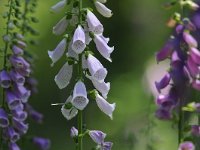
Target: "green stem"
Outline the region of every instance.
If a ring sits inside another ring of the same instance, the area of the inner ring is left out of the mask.
[[[182,107],[182,99],[180,99],[179,113],[179,117],[178,128],[178,144],[180,144],[182,139],[182,122],[183,118]]]
[[[78,127],[79,135],[81,135],[83,132],[83,127],[82,129],[83,121],[82,112],[83,111],[79,110],[78,117]],[[82,136],[80,136],[78,138],[78,150],[82,150],[83,149],[83,145],[82,140],[83,140]]]
[[[83,112],[80,110],[79,109],[78,116],[78,131],[79,135],[82,135],[83,131]],[[79,78],[81,80],[83,80],[83,76],[82,63],[82,54],[79,54],[78,70]],[[79,23],[81,26],[82,20],[82,12],[81,14],[82,8],[82,0],[79,0]],[[78,136],[78,150],[83,150],[83,138],[82,136]]]
[[[9,42],[6,42],[5,44],[4,51],[3,66],[4,70],[8,71],[7,70],[7,53],[9,45]],[[6,33],[7,36],[9,33],[9,28],[8,26],[11,19],[12,9],[12,0],[8,1],[9,6],[9,10],[7,22]],[[5,108],[5,90],[3,87],[2,91],[3,95],[2,93],[2,108]],[[2,136],[3,132],[1,129],[0,136],[0,149],[3,150],[3,141]]]

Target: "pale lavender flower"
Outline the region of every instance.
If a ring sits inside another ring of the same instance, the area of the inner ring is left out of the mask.
[[[14,110],[15,109],[21,105],[21,100],[13,93],[9,91],[7,91],[6,94],[6,99],[8,106],[10,110]]]
[[[102,145],[102,146],[101,150],[111,150],[113,145],[113,143],[111,142],[104,142]]]
[[[179,146],[178,150],[195,150],[195,147],[193,143],[188,141],[184,141],[186,142],[181,143]]]
[[[92,38],[90,36],[90,31],[88,25],[85,24],[84,27],[85,37],[85,41],[86,45],[89,45],[92,40]]]
[[[172,116],[171,111],[161,108],[159,108],[156,112],[156,114],[155,114],[158,119],[164,120],[168,120],[172,119]]]
[[[101,145],[103,143],[106,136],[106,134],[101,131],[95,130],[91,130],[90,132],[89,130],[89,135],[93,141],[99,145]]]
[[[15,55],[23,55],[24,51],[19,47],[15,45],[13,45],[12,50]]]
[[[161,92],[161,89],[163,89],[169,85],[171,78],[170,74],[168,72],[159,82],[155,82],[156,87],[159,93]]]
[[[89,101],[87,97],[87,93],[85,85],[82,81],[78,81],[75,86],[74,88],[72,102],[73,106],[80,110],[83,110],[87,105]]]
[[[165,60],[165,59],[170,57],[176,47],[177,43],[177,39],[173,37],[174,38],[171,37],[166,43],[162,49],[158,52],[157,51],[156,58],[157,62],[159,62]]]
[[[65,51],[67,44],[67,40],[64,38],[57,46],[53,51],[48,51],[48,54],[52,61],[52,66],[62,57]]]
[[[24,85],[25,81],[25,78],[20,74],[14,70],[11,70],[9,74],[10,74],[11,79],[18,85],[22,85],[20,86]]]
[[[78,25],[78,26],[74,33],[72,45],[72,49],[78,54],[82,53],[85,48],[86,48],[85,37],[85,33],[82,27],[80,26],[82,25]]]
[[[191,75],[191,76],[195,77],[199,74],[200,70],[198,66],[193,60],[191,56],[189,56],[186,63],[187,63],[187,67]]]
[[[28,130],[28,126],[29,128],[28,124],[23,123],[25,122],[20,121],[15,118],[12,119],[13,126],[21,135],[26,134]]]
[[[93,55],[89,54],[87,59],[87,63],[89,71],[93,79],[94,79],[100,82],[104,82],[102,81],[106,78],[107,74],[107,69],[103,67],[103,66],[98,59],[96,59]]]
[[[73,70],[73,66],[68,64],[69,63],[65,63],[62,68],[61,68],[59,72],[55,77],[55,79],[54,79],[58,87],[61,89],[66,88],[69,83],[71,79]]]
[[[193,47],[191,47],[189,53],[192,59],[196,64],[200,65],[200,51],[197,49]]]
[[[192,35],[187,32],[183,32],[183,37],[185,41],[190,47],[194,47],[197,48],[198,46],[198,44],[196,40]]]
[[[105,113],[107,115],[112,119],[113,119],[113,111],[115,110],[116,104],[115,103],[111,104],[108,103],[103,97],[98,94],[96,96],[96,101],[97,105],[101,111]]]
[[[15,143],[10,142],[8,145],[9,150],[20,150],[19,146]]]
[[[192,82],[192,87],[197,90],[200,91],[200,80],[197,79]]]
[[[39,137],[34,137],[32,140],[33,144],[34,144],[41,150],[49,150],[50,148],[51,143],[49,139],[47,139]]]
[[[23,49],[27,47],[27,44],[25,42],[21,41],[17,41],[17,46]]]
[[[94,33],[95,34],[102,34],[104,29],[103,26],[94,14],[89,10],[87,10],[87,20],[86,20],[88,24],[89,30],[90,31]]]
[[[61,111],[63,115],[67,120],[71,120],[73,118],[78,114],[78,110],[72,106],[71,108],[66,108],[66,105],[67,105],[72,102],[72,96],[69,96],[65,103],[65,105],[62,106]]]
[[[71,41],[68,46],[68,50],[66,54],[67,57],[71,57],[76,59],[77,61],[78,59],[78,55],[72,48],[72,41]]]
[[[11,40],[11,39],[10,35],[3,35],[3,40],[6,42],[10,42]]]
[[[109,47],[107,42],[105,42],[105,40],[101,37],[103,36],[98,35],[94,35],[94,41],[96,45],[96,47],[100,54],[105,58],[111,62],[112,62],[111,57],[110,59],[110,54],[113,52],[114,48],[115,47]]]
[[[25,111],[19,107],[11,111],[12,114],[15,119],[21,121],[25,121],[25,119],[26,119],[28,115],[26,111]]]
[[[18,141],[20,139],[20,135],[13,129],[15,128],[9,127],[5,129],[5,135],[10,141],[14,143]]]
[[[104,140],[106,136],[106,134],[101,131],[95,130],[91,130],[90,132],[89,130],[89,135],[94,142],[96,143],[98,148],[100,148],[100,150],[111,150],[111,149],[113,145],[113,143],[109,142],[104,142]]]
[[[62,18],[53,28],[53,32],[55,35],[59,35],[63,34],[66,30],[69,22],[66,18],[66,16]]]
[[[78,130],[74,127],[72,127],[70,131],[70,135],[73,139],[74,138],[78,136]]]
[[[191,134],[195,136],[200,136],[200,126],[198,125],[192,125],[191,128]]]
[[[20,97],[22,103],[27,103],[29,98],[31,95],[31,91],[30,90],[26,90],[28,89],[23,86],[17,85],[14,86],[14,87],[16,95],[19,97]]]
[[[11,79],[8,73],[6,72],[8,71],[2,70],[0,73],[0,84],[2,88],[9,88],[11,85]]]
[[[67,3],[67,0],[62,0],[60,1],[51,7],[51,11],[55,13],[57,13],[63,9]]]
[[[109,18],[113,15],[111,10],[108,8],[103,4],[98,1],[95,1],[95,6],[98,12],[103,16]]]
[[[10,61],[11,63],[15,68],[16,69],[27,69],[31,66],[30,65],[23,57],[15,56],[14,55],[10,57]]]
[[[99,82],[91,77],[92,76],[87,76],[92,82],[95,88],[101,93],[104,98],[107,98],[107,96],[110,90],[110,82],[107,83],[103,81],[104,82]]]
[[[0,127],[3,128],[8,127],[9,123],[8,115],[7,114],[3,108],[0,108]]]

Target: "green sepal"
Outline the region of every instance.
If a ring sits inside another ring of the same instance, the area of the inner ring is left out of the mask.
[[[64,106],[65,109],[71,109],[73,107],[72,103],[66,103]]]
[[[88,94],[91,98],[95,100],[98,93],[99,92],[95,89],[94,89],[90,91],[89,90]]]

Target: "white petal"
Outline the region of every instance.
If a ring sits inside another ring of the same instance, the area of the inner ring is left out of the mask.
[[[89,71],[93,79],[94,79],[100,82],[104,82],[103,81],[107,75],[107,71],[100,62],[100,61],[90,54],[89,54],[87,59],[87,63]]]
[[[82,53],[86,46],[85,41],[85,34],[83,28],[79,25],[75,31],[73,38],[72,49],[78,54]]]
[[[102,3],[106,3],[108,1],[106,0],[96,0]]]
[[[103,26],[94,14],[89,10],[87,10],[87,19],[86,19],[88,24],[89,30],[90,31],[94,33],[95,34],[102,34],[104,29]]]
[[[77,109],[73,107],[70,109],[66,109],[64,104],[61,109],[61,111],[63,115],[67,120],[71,120],[73,118],[78,114],[78,110]],[[66,101],[65,104],[71,103],[72,99],[72,98],[71,94]]]
[[[62,68],[61,68],[59,72],[55,77],[55,81],[58,87],[61,89],[66,88],[69,83],[71,79],[72,75],[73,69],[72,65],[68,65],[68,63],[65,63]]]
[[[105,113],[107,115],[112,119],[113,119],[113,118],[112,114],[115,109],[116,105],[115,103],[111,104],[110,104],[102,97],[98,94],[97,93],[96,100],[97,104],[101,111]]]
[[[72,49],[72,42],[70,42],[70,45],[69,43],[67,54],[66,52],[67,57],[71,57],[76,59],[77,61],[78,59],[79,58],[77,53]]]
[[[104,138],[105,140],[106,134],[104,132],[96,130],[91,130],[90,132],[89,130],[89,135],[94,142],[99,145],[102,145],[100,144],[104,143]]]
[[[74,89],[73,93],[73,97],[72,102],[73,106],[80,110],[83,110],[87,105],[89,101],[87,97],[87,93],[86,88],[83,82],[82,81],[78,81],[75,86]]]
[[[54,64],[55,63],[61,58],[65,51],[67,44],[67,42],[65,38],[57,45],[57,47],[53,50],[55,51],[48,51],[48,54],[49,56],[52,60],[52,67]]]
[[[114,49],[114,47],[109,47],[107,43],[109,39],[107,37],[107,39],[103,37],[101,36],[103,35],[95,35],[94,41],[96,45],[96,47],[100,54],[105,58],[111,62],[113,61],[111,60],[110,56]]]
[[[55,13],[57,13],[62,10],[65,6],[67,2],[67,0],[62,0],[56,4],[55,5],[51,7],[51,11]]]
[[[63,17],[53,28],[53,32],[55,35],[59,35],[63,34],[66,30],[68,25],[68,19],[67,21],[66,17]]]
[[[87,76],[92,82],[95,88],[101,93],[104,98],[107,98],[107,96],[110,90],[110,82],[107,83],[103,82],[99,82],[95,80],[90,76]]]
[[[78,114],[78,110],[76,108],[66,109],[65,110],[64,104],[61,109],[61,111],[63,115],[67,120],[71,120],[73,118]]]
[[[103,4],[97,1],[95,3],[96,8],[99,13],[105,17],[109,18],[110,17],[112,16],[112,11],[109,9]]]

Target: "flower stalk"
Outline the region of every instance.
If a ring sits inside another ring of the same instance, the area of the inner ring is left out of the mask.
[[[55,81],[57,85],[60,89],[66,88],[70,83],[72,76],[76,76],[76,83],[74,89],[72,93],[67,99],[61,109],[63,116],[68,120],[70,120],[77,116],[77,129],[74,127],[72,127],[71,132],[71,136],[74,140],[76,145],[76,150],[83,150],[83,139],[84,135],[89,134],[91,130],[83,128],[83,114],[84,110],[90,102],[89,97],[95,100],[99,109],[107,115],[112,119],[113,118],[112,114],[115,109],[115,103],[111,104],[106,101],[107,95],[110,89],[110,83],[107,83],[104,81],[107,75],[107,69],[103,67],[103,66],[98,59],[94,57],[93,51],[90,51],[89,45],[92,40],[95,42],[97,49],[102,56],[111,62],[110,56],[115,47],[108,46],[109,38],[105,38],[103,35],[103,26],[94,14],[90,10],[89,8],[83,8],[83,0],[72,1],[62,0],[50,8],[52,12],[57,13],[67,5],[71,6],[71,10],[65,13],[67,15],[61,19],[53,28],[53,33],[56,35],[60,35],[65,34],[63,39],[53,51],[48,51],[49,56],[52,61],[52,67],[58,61],[59,61],[66,51],[66,55],[67,57],[66,62],[55,77]],[[96,148],[101,149],[111,150],[113,144],[110,142],[104,142],[106,135],[105,133],[98,131],[93,131],[91,137],[93,141],[97,144]],[[92,1],[92,2],[99,12],[101,14],[106,17],[111,16],[111,11],[103,4],[98,1]],[[85,84],[85,80],[89,80],[93,83],[94,89],[88,90]],[[77,69],[77,75],[74,75],[73,72],[74,68]]]

